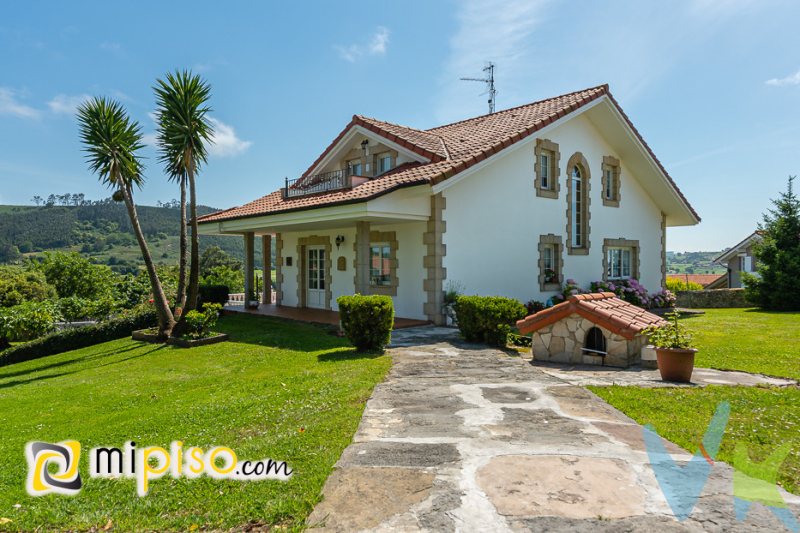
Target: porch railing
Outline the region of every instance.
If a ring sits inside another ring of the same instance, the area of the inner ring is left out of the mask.
[[[285,188],[281,191],[283,199],[305,196],[338,190],[348,189],[352,188],[352,176],[348,168],[344,170],[337,170],[320,174],[299,178],[291,181],[286,178]]]
[[[244,293],[239,293],[235,294],[228,294],[228,300],[227,305],[244,305],[245,301],[245,297]],[[273,290],[272,295],[272,303],[276,303],[276,295]],[[263,297],[263,293],[259,292],[258,295],[258,301],[261,302]]]

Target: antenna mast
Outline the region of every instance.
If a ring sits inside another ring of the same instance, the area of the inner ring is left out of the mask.
[[[463,77],[459,80],[468,81],[477,81],[486,83],[487,91],[481,95],[489,94],[490,96],[488,101],[489,109],[489,115],[495,112],[496,91],[494,84],[494,69],[495,67],[492,62],[487,62],[485,67],[483,68],[483,72],[488,72],[488,76],[484,78],[473,78]]]

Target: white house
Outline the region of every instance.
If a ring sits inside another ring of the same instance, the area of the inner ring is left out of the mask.
[[[754,244],[762,242],[762,238],[756,231],[743,240],[717,257],[711,262],[720,264],[727,267],[727,273],[725,281],[727,281],[727,288],[742,288],[741,272],[757,274],[757,262],[753,252],[753,248]],[[713,288],[718,288],[716,283]]]
[[[445,323],[442,304],[448,280],[465,284],[467,293],[544,300],[561,290],[565,279],[572,278],[585,287],[595,279],[637,278],[651,292],[666,285],[666,227],[694,225],[701,220],[608,91],[607,84],[427,130],[419,130],[356,115],[300,178],[287,182],[284,188],[247,204],[199,217],[202,234],[239,234],[245,237],[247,285],[252,287],[252,253],[255,236],[261,236],[266,258],[274,242],[277,261],[276,305],[337,310],[336,298],[349,293],[392,295],[397,316]]]

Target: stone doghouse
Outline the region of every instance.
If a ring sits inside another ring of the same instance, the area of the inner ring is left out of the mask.
[[[546,309],[517,322],[517,326],[522,334],[532,333],[532,352],[535,360],[564,363],[606,365],[625,367],[641,362],[642,349],[647,343],[647,337],[640,332],[650,326],[660,326],[666,324],[664,319],[619,298],[613,293],[593,293],[570,296],[567,301]]]

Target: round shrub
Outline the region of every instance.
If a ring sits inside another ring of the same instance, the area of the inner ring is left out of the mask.
[[[462,296],[457,299],[456,308],[457,319],[460,332],[467,341],[495,346],[505,346],[512,326],[527,315],[527,308],[519,300],[503,297]]]
[[[393,325],[394,312],[392,299],[388,296],[371,295],[373,296],[352,295],[339,297],[337,300],[342,328],[348,341],[355,346],[358,351],[380,350],[391,341],[391,332]]]

